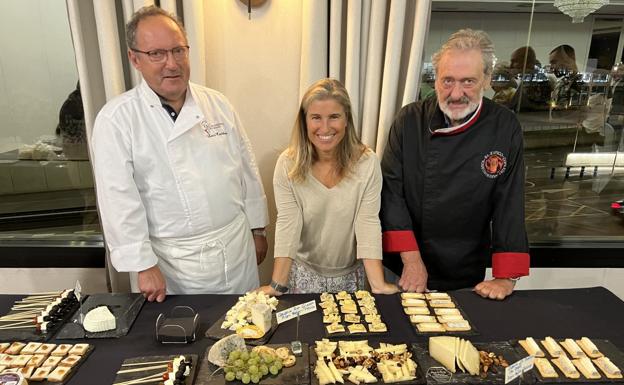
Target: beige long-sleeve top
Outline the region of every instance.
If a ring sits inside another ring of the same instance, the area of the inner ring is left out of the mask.
[[[289,257],[307,266],[318,274],[328,277],[335,277],[350,273],[358,267],[358,259],[382,259],[381,229],[379,215],[382,178],[379,162],[375,154],[369,150],[360,157],[352,172],[332,188],[327,188],[310,173],[303,182],[296,182],[288,178],[288,173],[294,163],[284,152],[279,157],[275,168],[273,181],[276,204],[278,212],[275,241],[275,257]]]

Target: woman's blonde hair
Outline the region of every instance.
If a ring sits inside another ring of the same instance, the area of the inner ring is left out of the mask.
[[[311,85],[303,96],[293,129],[287,155],[295,162],[287,175],[298,183],[305,179],[314,162],[318,160],[318,155],[314,146],[308,138],[306,119],[306,113],[311,103],[315,101],[333,99],[343,107],[346,116],[347,124],[344,137],[337,147],[337,165],[336,172],[341,177],[348,175],[352,170],[353,166],[366,150],[366,146],[361,142],[356,133],[353,121],[351,105],[348,93],[344,86],[337,80],[329,78],[324,78]]]

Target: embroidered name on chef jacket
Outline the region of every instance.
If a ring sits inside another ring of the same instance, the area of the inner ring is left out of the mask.
[[[203,119],[200,124],[205,135],[210,138],[211,137],[223,135],[227,135],[227,132],[223,123],[219,122],[211,123],[209,123]]]
[[[481,162],[481,169],[484,175],[489,178],[496,178],[500,175],[503,174],[506,169],[507,164],[507,160],[505,156],[501,152],[497,151],[492,151],[485,155]]]

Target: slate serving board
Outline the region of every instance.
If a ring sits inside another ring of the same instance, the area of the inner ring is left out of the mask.
[[[297,356],[295,365],[288,368],[284,368],[276,375],[268,375],[262,378],[259,383],[261,385],[310,385],[310,380],[309,349],[308,344],[304,343],[302,345],[303,351],[301,356]],[[208,361],[208,355],[209,347],[204,355],[196,381],[194,385],[243,385],[243,382],[237,380],[230,382],[225,381],[223,370]],[[269,344],[268,347],[276,348],[285,346],[291,348],[286,344]]]
[[[133,364],[147,363],[152,362],[171,361],[180,354],[176,355],[148,356],[129,358],[124,360],[119,370],[136,368],[140,368],[140,365],[132,365]],[[117,374],[114,383],[116,383],[144,378],[150,375],[160,373],[167,372],[166,367],[157,369],[127,373]],[[192,364],[190,372],[185,381],[185,385],[193,385],[195,377],[197,373],[198,359],[198,355],[194,354],[183,354],[186,358],[191,360]],[[148,366],[165,365],[165,363],[157,364],[152,365],[146,364]],[[131,366],[122,366],[130,364]],[[151,383],[157,383],[156,380]]]
[[[118,338],[126,335],[137,317],[145,301],[145,299],[141,293],[104,293],[89,295],[83,303],[82,307],[82,311],[85,316],[92,309],[104,305],[112,312],[116,319],[116,329],[112,330],[95,333],[85,331],[79,322],[80,314],[80,309],[77,309],[69,321],[65,324],[56,337],[56,339],[111,338]]]

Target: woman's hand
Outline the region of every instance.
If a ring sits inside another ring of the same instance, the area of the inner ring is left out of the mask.
[[[377,287],[371,287],[371,289],[372,293],[377,294],[383,294],[385,295],[394,294],[401,291],[397,285],[385,282],[382,283],[382,284]]]
[[[277,291],[270,286],[268,285],[264,285],[266,286],[262,286],[255,290],[255,291],[264,293],[271,296],[280,296],[284,293],[281,293]]]

